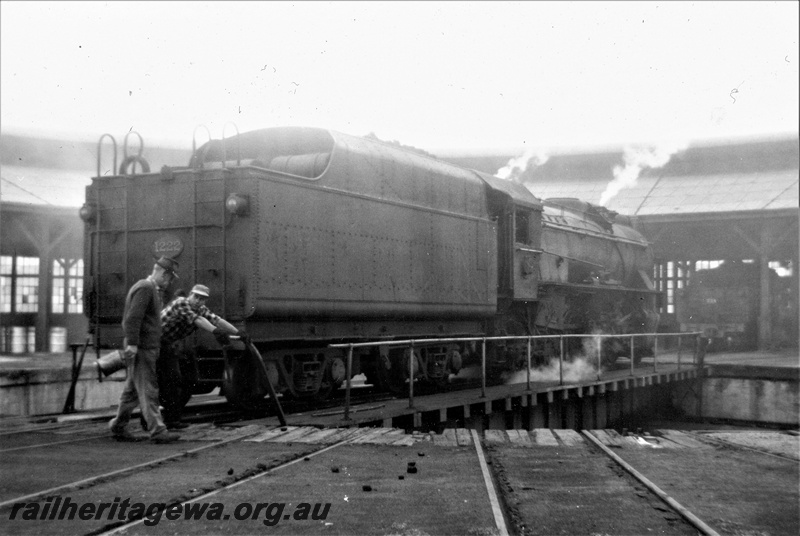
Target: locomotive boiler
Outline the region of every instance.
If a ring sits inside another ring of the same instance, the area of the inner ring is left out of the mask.
[[[86,306],[98,347],[117,347],[122,343],[121,312],[128,287],[151,269],[154,258],[166,254],[181,263],[181,287],[201,283],[213,289],[208,307],[247,331],[263,356],[264,368],[241,346],[219,347],[211,336],[196,334],[183,349],[194,357],[193,393],[207,392],[220,385],[228,400],[243,407],[255,405],[266,395],[266,377],[285,396],[324,398],[346,379],[345,355],[329,343],[403,339],[573,333],[642,333],[656,330],[651,248],[624,217],[577,199],[540,200],[522,185],[458,166],[388,143],[316,128],[282,127],[248,132],[206,143],[195,150],[187,167],[165,167],[152,174],[141,157],[127,158],[115,175],[98,175],[86,189]],[[406,388],[411,368],[416,379],[441,384],[479,357],[471,345],[455,343],[354,349],[352,375],[365,374],[368,382],[396,392]],[[520,347],[512,342],[490,346],[491,370],[502,371],[520,367]],[[604,356],[631,355],[626,337],[605,342]],[[638,357],[647,354],[649,343],[642,339],[635,350]],[[543,345],[536,357],[546,360],[549,350]],[[145,172],[132,173],[138,161]]]

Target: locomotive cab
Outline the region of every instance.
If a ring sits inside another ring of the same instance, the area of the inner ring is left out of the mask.
[[[506,302],[536,300],[538,295],[539,273],[539,256],[541,252],[541,223],[542,203],[526,187],[514,182],[480,174],[489,187],[488,199],[491,213],[498,224],[497,238],[498,248],[498,298]]]

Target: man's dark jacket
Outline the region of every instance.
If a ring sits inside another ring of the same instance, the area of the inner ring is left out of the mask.
[[[144,349],[160,348],[161,327],[160,320],[160,313],[162,306],[162,301],[155,283],[149,279],[142,279],[133,285],[127,294],[122,323],[127,344],[137,346]]]

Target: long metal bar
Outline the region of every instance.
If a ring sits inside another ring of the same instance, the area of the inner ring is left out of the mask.
[[[346,368],[346,386],[344,416],[344,421],[350,421],[350,413],[351,379],[352,366],[353,348],[352,343],[348,349]]]
[[[531,346],[532,342],[531,338],[527,338],[527,373],[526,388],[529,392],[531,389]]]
[[[198,215],[198,178],[196,174],[192,179],[194,204],[193,205],[193,223],[191,227],[192,239],[192,259],[193,281],[198,283],[198,256],[197,237]],[[223,302],[224,300],[224,294],[223,296]]]
[[[630,376],[634,376],[635,373],[634,368],[634,363],[635,355],[634,344],[635,338],[632,334],[630,342]]]
[[[604,268],[604,265],[599,264],[568,256],[557,253],[547,251],[543,250],[529,250],[532,252],[537,252],[559,257],[584,264],[601,268]]]
[[[482,358],[481,381],[481,397],[484,398],[486,397],[486,341],[485,337],[482,341]]]
[[[656,372],[657,370],[657,365],[658,343],[658,338],[657,336],[654,340],[653,357],[653,371]]]
[[[91,335],[87,335],[85,342],[83,346],[79,361],[77,358],[77,347],[73,345],[72,361],[72,374],[70,388],[62,412],[63,414],[74,413],[75,411],[75,396],[76,386],[79,379],[85,355],[91,340]]]
[[[130,222],[129,215],[130,209],[129,192],[130,188],[124,188],[124,230],[125,252],[125,257],[126,267],[123,273],[123,290],[126,294],[129,290],[131,285],[129,281],[129,271],[128,267],[131,263],[130,254]],[[153,267],[151,262],[147,267],[148,273],[152,271]],[[125,369],[127,374],[127,366]]]
[[[597,379],[599,380],[601,379],[602,361],[602,339],[600,336],[596,336],[597,350]]]
[[[626,239],[618,236],[610,237],[602,233],[582,228],[542,221],[542,228],[547,227],[561,230],[572,233],[604,238],[611,241],[628,244],[644,248],[648,247],[645,243],[631,239]]]
[[[227,228],[226,221],[227,211],[226,207],[227,185],[227,175],[223,169],[222,176],[222,188],[223,192],[220,210],[221,210],[222,240],[222,300],[221,309],[223,318],[228,318],[226,303],[227,305],[227,256],[226,252],[227,242]],[[223,138],[224,140],[224,131]]]
[[[270,380],[266,366],[260,353],[253,343],[251,341],[247,346],[247,347],[253,356],[256,357],[264,374],[268,389],[269,394],[275,405],[281,426],[286,426],[286,419],[282,407],[272,384]]]
[[[561,337],[566,338],[584,338],[588,337],[609,338],[620,338],[619,334],[565,334],[561,335],[511,336],[481,337],[462,337],[442,338],[420,339],[409,339],[385,341],[377,341],[358,343],[352,343],[353,348],[359,348],[375,346],[407,346],[412,343],[419,344],[427,344],[449,342],[493,341],[502,340],[522,340],[529,339],[536,340],[553,339]],[[631,334],[636,337],[654,336],[659,337],[683,335],[701,335],[702,332],[677,332],[673,333],[643,333]],[[351,343],[338,343],[328,345],[329,348],[348,348]]]
[[[409,408],[413,408],[414,388],[414,370],[415,360],[414,345],[413,340],[409,346]]]
[[[92,257],[90,260],[93,268],[93,275],[94,283],[93,287],[94,295],[92,299],[94,303],[94,311],[92,311],[92,323],[94,339],[94,345],[97,350],[97,356],[99,359],[100,329],[100,299],[101,294],[100,290],[101,280],[100,274],[101,264],[100,260],[101,234],[100,228],[101,224],[101,216],[100,203],[101,197],[99,184],[95,184],[94,190],[95,196],[95,205],[96,209],[95,218],[94,249],[92,249],[91,238],[89,246]],[[116,143],[115,146],[115,160],[114,164],[116,169]]]

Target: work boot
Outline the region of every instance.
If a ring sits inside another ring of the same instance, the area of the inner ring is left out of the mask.
[[[151,442],[158,444],[162,444],[171,443],[176,441],[180,438],[179,434],[173,433],[166,430],[157,434],[151,437]]]
[[[148,426],[146,421],[144,415],[140,413],[140,423],[143,430],[144,431],[148,431]],[[164,410],[164,406],[159,406],[159,410],[162,414],[163,415]]]
[[[109,423],[109,429],[113,438],[118,441],[125,442],[131,442],[139,440],[124,428],[116,428]]]
[[[171,421],[169,422],[165,422],[165,426],[169,429],[171,430],[176,429],[184,429],[188,427],[189,426],[188,424],[181,421]]]

